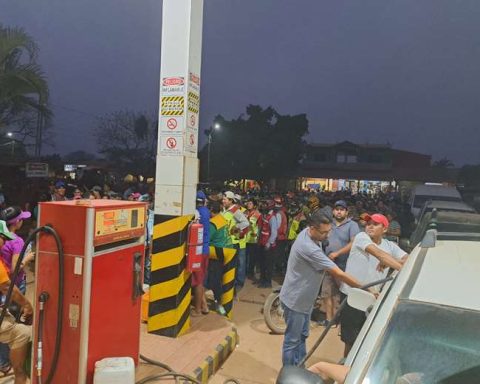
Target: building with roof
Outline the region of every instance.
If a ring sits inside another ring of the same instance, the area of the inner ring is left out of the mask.
[[[407,188],[415,184],[428,182],[450,184],[455,184],[458,170],[449,168],[431,167],[431,155],[396,149],[389,144],[357,144],[347,141],[335,144],[308,144],[303,162],[297,172],[300,187],[304,189],[322,189],[330,191],[349,189],[355,192],[364,192],[385,190],[392,186],[396,188],[403,185]]]

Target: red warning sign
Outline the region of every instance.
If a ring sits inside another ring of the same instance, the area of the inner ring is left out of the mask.
[[[190,136],[190,145],[194,145],[195,141],[195,136],[196,135],[192,134]]]
[[[178,124],[176,119],[175,118],[171,118],[167,120],[167,125],[166,123],[167,127],[171,130],[174,130],[177,126]]]
[[[169,149],[175,149],[177,144],[176,139],[172,137],[171,137],[167,139],[166,144]]]

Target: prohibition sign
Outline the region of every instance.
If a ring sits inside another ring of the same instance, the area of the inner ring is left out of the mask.
[[[167,126],[170,130],[174,130],[177,126],[177,120],[175,118],[171,118],[167,120]]]
[[[190,137],[190,145],[194,145],[195,142],[195,138],[194,134],[191,134]]]
[[[166,144],[169,149],[174,149],[176,147],[177,143],[175,138],[171,137],[167,139]]]

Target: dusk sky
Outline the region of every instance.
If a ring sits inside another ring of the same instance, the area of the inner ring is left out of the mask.
[[[391,143],[395,148],[421,152],[438,159],[445,156],[459,166],[480,161],[480,1],[424,0],[348,0],[343,1],[303,0],[205,0],[201,102],[201,132],[210,125],[214,116],[220,114],[227,118],[238,118],[248,104],[272,105],[281,114],[307,113],[310,124],[307,141],[329,143],[348,140],[358,143]],[[51,102],[55,117],[56,151],[63,154],[82,149],[95,153],[96,145],[92,130],[96,123],[95,117],[123,109],[157,113],[161,38],[161,0],[0,0],[0,24],[22,27],[35,39],[40,49],[39,61],[47,75],[51,91]]]

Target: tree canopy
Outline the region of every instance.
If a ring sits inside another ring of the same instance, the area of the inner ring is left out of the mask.
[[[45,119],[51,116],[51,112],[47,106],[49,91],[48,85],[45,76],[36,61],[38,47],[32,38],[22,28],[16,28],[4,27],[0,25],[0,127],[15,124],[18,118],[33,110],[42,114]]]
[[[249,178],[263,181],[276,177],[287,176],[296,169],[303,155],[305,144],[303,138],[308,132],[308,121],[305,114],[293,115],[281,115],[274,109],[270,107],[264,109],[257,105],[249,105],[246,109],[246,114],[232,120],[227,120],[221,116],[217,116],[214,123],[218,125],[219,129],[210,128],[204,132],[207,136],[211,135],[210,158],[210,179],[230,179]],[[202,161],[202,178],[207,180],[208,156],[208,143],[199,154]]]
[[[157,122],[153,119],[141,113],[128,111],[118,111],[100,118],[94,134],[96,137],[100,153],[104,154],[108,160],[114,162],[121,169],[146,175],[153,175],[155,168],[156,149],[157,141]]]

